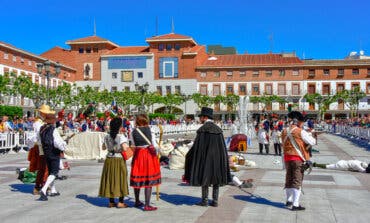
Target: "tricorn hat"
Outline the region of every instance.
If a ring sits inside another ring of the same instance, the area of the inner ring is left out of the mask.
[[[203,116],[207,116],[208,118],[213,119],[213,109],[206,107],[202,107],[201,109],[201,113],[197,116],[199,117]]]
[[[55,114],[55,111],[51,110],[50,111],[50,106],[45,104],[44,104],[40,106],[39,111],[40,113],[47,114]]]
[[[304,122],[305,120],[305,119],[301,112],[295,111],[291,111],[293,112],[288,113],[288,118],[293,119],[298,119],[296,120],[300,121]]]

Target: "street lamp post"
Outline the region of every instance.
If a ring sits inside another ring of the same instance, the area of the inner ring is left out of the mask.
[[[145,84],[141,85],[139,85],[136,81],[135,86],[135,90],[139,92],[140,92],[141,96],[141,105],[139,107],[139,112],[145,112],[144,97],[144,96],[147,92],[149,88],[149,85],[147,81]]]
[[[56,77],[59,73],[60,75],[60,66],[58,61],[54,66],[55,70],[54,73],[52,73],[50,68],[51,66],[51,62],[48,60],[47,60],[43,63],[38,63],[37,66],[37,70],[40,75],[42,75],[42,74],[46,77],[47,81],[47,104],[50,105],[50,97],[49,93],[50,85],[50,78],[52,77]]]

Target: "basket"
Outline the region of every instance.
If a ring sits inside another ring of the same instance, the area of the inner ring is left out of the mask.
[[[245,159],[238,159],[238,165],[245,165]]]

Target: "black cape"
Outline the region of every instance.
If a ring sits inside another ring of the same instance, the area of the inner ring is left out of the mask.
[[[212,122],[205,122],[204,125],[197,130],[197,134],[192,147],[186,155],[185,166],[185,174],[184,176],[185,180],[189,182],[191,186],[227,185],[230,180],[230,174],[227,151],[222,130],[217,125]]]

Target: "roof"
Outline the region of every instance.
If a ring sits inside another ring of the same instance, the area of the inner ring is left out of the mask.
[[[43,61],[50,60],[51,63],[56,64],[56,62],[54,61],[58,61],[60,60],[54,60],[54,58],[50,58],[46,55],[40,55],[40,56],[23,50],[16,47],[10,44],[3,42],[0,41],[0,46],[4,47],[10,50],[13,50],[20,53],[37,59]],[[65,64],[61,61],[60,66],[61,66],[68,69],[73,70],[75,69],[71,67],[70,67]]]
[[[172,33],[168,33],[170,34],[167,34],[156,36],[149,38],[146,39],[147,42],[157,42],[174,41],[189,41],[195,44],[195,45],[197,44],[193,39],[192,37],[187,36],[179,34]]]
[[[86,37],[74,40],[69,40],[65,43],[69,45],[74,44],[78,44],[95,43],[106,43],[114,46],[119,47],[118,45],[104,38],[103,38],[96,36],[90,36]]]
[[[58,46],[56,46],[41,54],[41,56],[52,59],[52,60],[61,62],[62,63],[68,65],[70,69],[75,70],[75,69],[71,67],[75,67],[75,57],[73,56],[71,51],[69,50],[64,49]]]
[[[334,59],[332,60],[304,60],[304,65],[311,66],[363,66],[361,65],[369,66],[370,64],[370,59]]]
[[[145,46],[131,46],[129,47],[119,47],[109,51],[110,52],[105,53],[101,56],[119,55],[134,54],[149,54],[149,47]]]
[[[229,67],[245,67],[266,66],[277,66],[298,65],[302,65],[303,63],[298,57],[294,56],[285,56],[282,54],[238,54],[236,55],[212,55],[211,59],[206,60],[197,68],[206,68]]]
[[[205,49],[205,47],[200,45],[195,45],[197,46],[190,47],[192,48],[184,49],[183,54],[186,55],[194,55],[198,53],[198,51],[203,50],[201,49]]]

